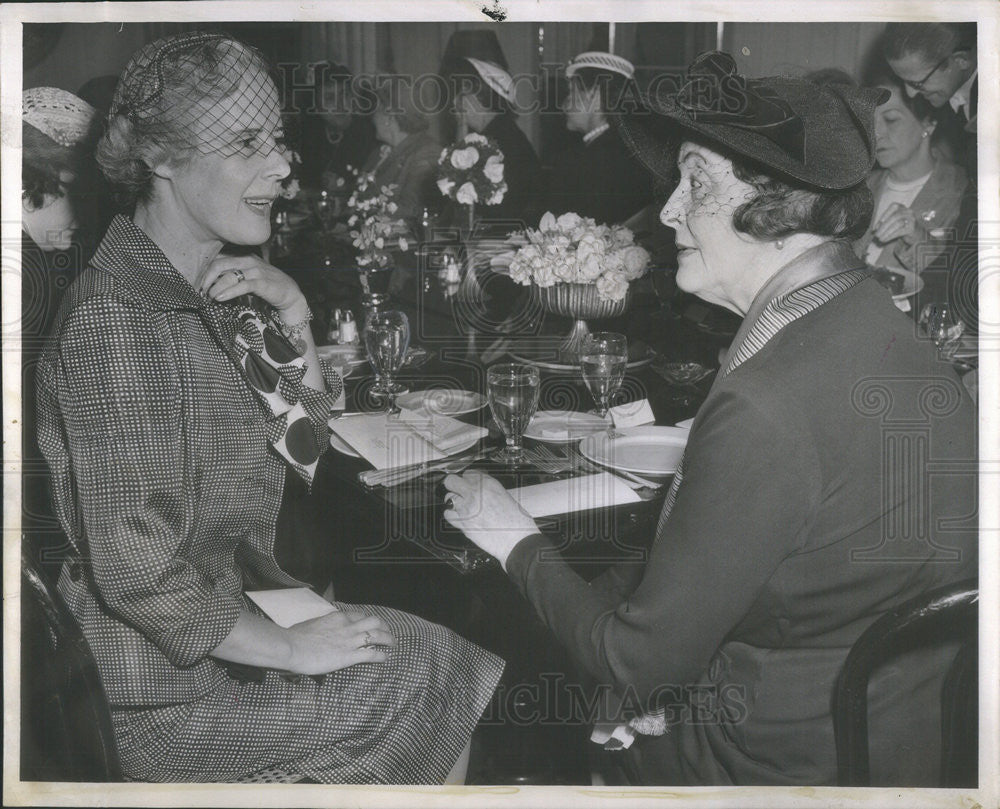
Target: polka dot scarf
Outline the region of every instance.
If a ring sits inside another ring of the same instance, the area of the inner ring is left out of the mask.
[[[299,398],[307,363],[274,326],[264,320],[258,311],[248,306],[241,306],[236,313],[237,332],[235,342],[241,357],[241,366],[254,391],[273,415],[265,423],[266,434],[273,447],[307,483],[312,483],[320,452],[311,421]],[[339,396],[339,391],[333,391],[335,396]]]

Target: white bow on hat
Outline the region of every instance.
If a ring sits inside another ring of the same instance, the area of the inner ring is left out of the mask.
[[[594,51],[581,53],[572,59],[566,68],[566,76],[571,77],[579,70],[583,68],[595,69],[617,73],[629,79],[633,78],[635,70],[633,64],[622,57],[605,52],[598,52]]]
[[[509,102],[514,103],[515,99],[514,83],[510,74],[497,64],[469,57],[464,57],[473,67],[485,83],[500,96]]]

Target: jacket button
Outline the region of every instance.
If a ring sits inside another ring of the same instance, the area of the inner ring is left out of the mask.
[[[69,572],[70,577],[73,582],[79,582],[83,575],[82,566],[77,562],[70,563]]]

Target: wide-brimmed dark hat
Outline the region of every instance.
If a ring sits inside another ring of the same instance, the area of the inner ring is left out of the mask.
[[[874,164],[874,109],[888,98],[888,91],[833,84],[822,86],[801,78],[775,77],[748,79],[739,75],[733,57],[724,52],[709,52],[696,57],[680,90],[667,92],[661,81],[653,83],[651,91],[641,96],[639,109],[614,119],[622,138],[636,156],[659,180],[672,181],[676,174],[676,148],[681,141],[691,139],[746,158],[770,173],[819,190],[847,189],[865,180]]]

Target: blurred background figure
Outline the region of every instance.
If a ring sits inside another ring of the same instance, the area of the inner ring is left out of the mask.
[[[566,150],[557,155],[550,180],[547,209],[557,214],[569,211],[593,218],[600,223],[621,223],[653,201],[650,176],[628,152],[611,124],[610,117],[622,113],[624,105],[637,98],[633,65],[625,58],[602,52],[586,52],[575,57],[565,69],[570,89],[561,106],[565,116],[567,129],[578,136]]]
[[[348,166],[361,167],[377,144],[370,108],[356,93],[355,80],[348,68],[338,64],[322,63],[315,66],[311,94],[303,94],[296,103],[299,116],[303,184],[315,190],[326,190],[332,193],[343,188],[337,185],[337,178],[349,179]],[[316,100],[316,110],[310,110],[312,98]],[[305,98],[310,99],[310,103],[302,103]]]
[[[424,207],[439,207],[441,196],[435,184],[438,159],[442,148],[440,143],[429,131],[430,120],[414,101],[411,85],[407,82],[383,82],[376,91],[377,106],[372,117],[377,140],[385,147],[371,152],[363,170],[374,172],[376,189],[392,184],[397,186],[393,199],[398,207],[396,214],[410,226],[416,226]]]
[[[477,218],[518,220],[530,225],[536,225],[542,212],[544,202],[540,163],[533,147],[517,123],[514,86],[512,76],[500,65],[471,57],[466,57],[466,74],[456,74],[456,93],[454,108],[458,123],[458,138],[470,132],[480,133],[496,142],[504,155],[504,176],[508,189],[502,202],[492,206],[480,206],[476,211]]]
[[[889,90],[892,96],[876,110],[876,167],[869,179],[875,202],[872,224],[857,244],[859,254],[868,264],[891,269],[900,268],[920,273],[944,250],[946,233],[955,223],[963,194],[968,186],[967,174],[935,146],[936,123],[932,108],[922,96],[906,93],[901,82],[894,77],[884,76],[872,85]]]
[[[21,322],[22,414],[24,464],[23,531],[39,531],[44,524],[53,521],[45,465],[37,444],[35,383],[36,367],[48,339],[63,294],[89,258],[77,236],[83,217],[85,164],[92,161],[97,110],[73,94],[55,87],[34,87],[22,93],[22,237],[21,250],[22,318]]]

